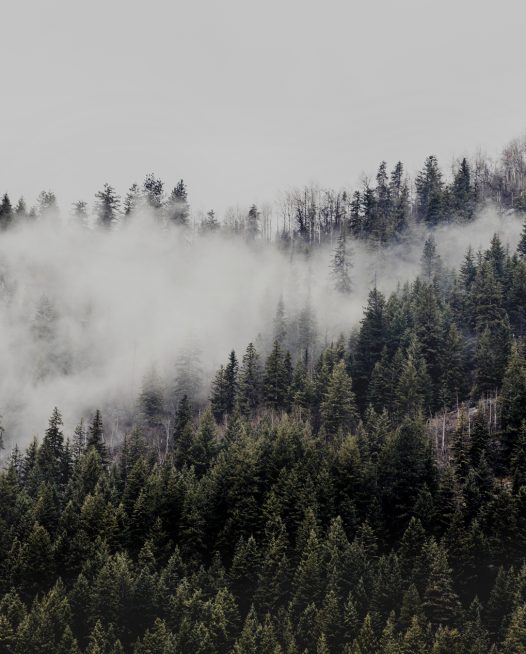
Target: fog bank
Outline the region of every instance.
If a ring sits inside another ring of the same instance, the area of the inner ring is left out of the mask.
[[[360,320],[367,294],[375,280],[379,288],[387,293],[418,274],[426,230],[413,232],[410,242],[375,251],[362,243],[350,242],[353,292],[348,298],[331,290],[330,267],[332,253],[329,247],[316,250],[308,257],[281,251],[271,243],[247,243],[231,235],[190,236],[187,232],[163,228],[148,216],[142,215],[113,231],[90,230],[49,216],[0,234],[0,407],[8,446],[17,440],[23,445],[36,433],[42,434],[53,406],[58,406],[64,415],[66,433],[70,435],[81,416],[89,416],[96,407],[103,410],[107,428],[115,432],[124,428],[134,408],[143,377],[154,365],[169,388],[175,382],[178,358],[190,347],[200,350],[204,396],[214,369],[226,360],[229,351],[234,348],[239,356],[251,340],[264,352],[271,338],[272,321],[279,298],[283,297],[287,317],[291,320],[308,304],[314,309],[320,345],[352,329]],[[434,234],[444,265],[458,267],[468,246],[486,247],[495,231],[513,249],[518,241],[523,222],[516,217],[486,210],[470,224],[439,227]]]

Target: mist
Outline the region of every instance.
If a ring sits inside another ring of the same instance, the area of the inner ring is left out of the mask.
[[[118,436],[132,421],[143,377],[154,367],[169,390],[173,386],[180,357],[190,348],[199,352],[202,371],[201,399],[206,400],[212,374],[234,348],[240,357],[251,340],[264,355],[272,340],[272,320],[281,296],[289,322],[307,305],[314,307],[319,346],[349,332],[359,323],[368,292],[374,283],[387,294],[419,274],[423,243],[429,232],[414,228],[408,241],[378,251],[356,240],[350,242],[353,292],[345,297],[332,290],[330,275],[331,247],[319,248],[307,256],[283,251],[273,244],[258,242],[248,243],[229,234],[193,235],[179,228],[162,226],[145,211],[113,231],[89,229],[56,216],[45,216],[0,234],[0,409],[7,443],[25,445],[34,434],[42,434],[54,405],[63,412],[66,433],[70,434],[81,417],[89,417],[96,407],[103,411],[106,427]],[[507,246],[516,247],[523,222],[513,214],[486,210],[469,224],[441,226],[433,232],[444,266],[458,267],[469,245],[475,249],[487,247],[495,231]]]

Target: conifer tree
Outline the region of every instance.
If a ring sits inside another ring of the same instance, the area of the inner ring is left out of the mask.
[[[285,346],[287,335],[287,323],[285,313],[285,307],[284,302],[282,296],[280,296],[277,307],[273,325],[274,341],[277,341],[281,347]]]
[[[44,479],[59,486],[63,483],[61,476],[64,453],[64,437],[61,428],[63,424],[62,417],[58,409],[55,407],[49,420],[49,425],[46,431],[41,448],[38,453],[38,464]]]
[[[526,602],[516,607],[512,615],[510,623],[503,642],[503,651],[507,654],[523,654],[526,650]]]
[[[424,222],[431,227],[435,226],[442,221],[443,213],[443,201],[444,203],[442,175],[436,157],[432,155],[426,159],[423,169],[418,174],[415,181],[417,201],[416,206],[417,219]]]
[[[424,608],[433,626],[454,624],[458,617],[460,606],[458,597],[454,590],[451,574],[446,552],[443,546],[433,542],[429,551],[430,557],[430,574],[424,596]]]
[[[95,204],[95,212],[99,225],[105,228],[109,228],[117,221],[120,205],[120,198],[116,193],[113,187],[109,184],[105,182],[103,189],[95,194],[96,201]]]
[[[334,289],[339,293],[343,295],[350,295],[352,288],[350,273],[351,266],[350,257],[347,246],[345,229],[342,229],[334,253],[331,268],[331,274],[333,281]]]
[[[262,373],[259,360],[259,356],[253,343],[249,343],[243,357],[239,377],[238,403],[241,413],[245,416],[252,416],[259,406],[261,401],[262,385]]]
[[[223,365],[221,365],[216,374],[212,383],[212,388],[210,400],[214,417],[218,423],[222,422],[227,412],[227,401],[226,396],[227,394],[225,376],[225,370]]]
[[[421,267],[422,275],[427,282],[432,282],[435,277],[441,272],[441,260],[439,254],[438,254],[435,240],[433,236],[429,236],[424,243],[424,247],[421,259]]]
[[[251,241],[255,240],[259,236],[260,230],[260,215],[255,204],[250,207],[246,221],[246,235],[248,240]]]
[[[188,202],[188,195],[186,186],[183,180],[181,179],[171,192],[167,205],[168,220],[176,225],[183,227],[189,227],[190,208]]]
[[[463,158],[455,174],[452,190],[452,199],[453,209],[460,219],[465,221],[470,220],[473,216],[475,205],[475,195],[471,180],[471,174],[469,164],[466,158]]]
[[[263,383],[263,393],[265,402],[268,407],[278,411],[285,409],[287,402],[288,390],[288,376],[289,372],[285,365],[285,359],[278,341],[275,341],[271,352],[266,362],[265,367]]]
[[[517,252],[521,259],[525,259],[526,257],[526,220],[525,220],[519,243],[517,247]]]
[[[92,448],[96,450],[100,457],[101,462],[105,465],[108,461],[108,452],[105,444],[104,431],[101,413],[97,408],[92,422],[89,428],[88,432],[86,445],[88,449]]]
[[[506,459],[510,456],[514,449],[522,422],[526,419],[526,363],[519,344],[515,341],[512,346],[502,383],[502,387],[499,400],[504,445]]]
[[[238,363],[235,351],[231,351],[228,362],[224,369],[224,408],[226,413],[230,414],[233,412],[236,402],[238,391]]]
[[[9,228],[12,222],[13,218],[13,211],[12,207],[11,202],[7,193],[5,193],[2,198],[0,205],[0,229],[5,229]]]
[[[350,378],[346,371],[344,361],[340,361],[334,368],[330,376],[325,394],[324,394],[321,405],[321,412],[323,424],[329,436],[335,436],[339,431],[349,428],[356,415],[356,407],[354,394],[352,390],[352,383]]]
[[[146,204],[151,210],[155,211],[161,208],[163,203],[163,195],[164,183],[152,173],[147,174],[143,183],[143,194]]]
[[[381,357],[385,345],[386,337],[385,298],[376,286],[369,292],[367,305],[362,320],[357,342],[353,354],[353,381],[355,385],[359,407],[364,408],[367,389],[374,367]]]

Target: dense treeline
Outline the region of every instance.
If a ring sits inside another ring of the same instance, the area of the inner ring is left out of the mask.
[[[248,240],[277,240],[284,248],[296,243],[301,248],[334,241],[344,231],[356,238],[380,245],[402,239],[412,225],[422,224],[432,228],[448,222],[466,222],[472,219],[476,211],[490,204],[502,210],[526,211],[526,140],[515,140],[505,147],[499,160],[495,162],[481,155],[469,159],[465,157],[458,161],[449,175],[443,173],[434,155],[427,157],[421,170],[411,180],[400,161],[389,171],[385,161],[380,163],[374,181],[365,177],[359,189],[338,191],[320,188],[312,185],[283,194],[274,213],[268,205],[259,210],[254,204],[246,211],[236,208],[228,209],[220,222],[212,209],[205,215],[191,215],[187,185],[181,180],[168,192],[162,180],[149,173],[141,185],[133,183],[124,198],[120,197],[114,187],[107,183],[96,195],[92,207],[84,200],[76,202],[71,210],[72,218],[80,224],[96,223],[105,229],[124,222],[136,213],[146,208],[164,224],[173,224],[202,233],[214,232],[218,230],[242,235]],[[14,206],[6,193],[0,203],[0,228],[5,228],[58,210],[57,199],[52,191],[43,191],[38,198],[37,205],[29,209],[22,197]]]
[[[59,410],[54,410],[41,443],[34,441],[23,454],[15,448],[0,479],[0,651],[15,654],[26,652],[134,654],[182,652],[359,654],[388,653],[524,653],[526,646],[526,366],[524,355],[526,307],[526,239],[510,254],[495,236],[488,251],[467,254],[458,275],[443,269],[431,238],[424,249],[421,277],[386,298],[373,287],[359,328],[348,343],[343,339],[324,348],[319,358],[311,353],[308,318],[292,329],[281,301],[274,322],[274,344],[267,354],[250,344],[241,358],[232,351],[212,382],[210,404],[196,415],[192,394],[182,395],[172,421],[154,374],[147,379],[139,399],[140,421],[123,443],[111,450],[99,412],[66,440]],[[439,411],[456,411],[455,429],[442,447],[429,432],[427,418]]]

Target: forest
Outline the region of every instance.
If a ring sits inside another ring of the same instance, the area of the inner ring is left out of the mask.
[[[0,323],[6,336],[0,349],[3,469],[0,473],[0,654],[524,654],[526,652],[526,141],[513,141],[496,163],[480,156],[456,161],[450,175],[430,155],[411,180],[402,164],[380,164],[374,182],[365,178],[357,190],[333,191],[312,186],[285,192],[272,206],[228,209],[220,220],[213,211],[195,216],[182,179],[168,194],[162,181],[151,173],[122,199],[109,183],[96,193],[93,206],[77,201],[68,216],[60,212],[54,192],[42,191],[34,208],[5,194],[0,205]],[[163,267],[143,293],[130,268],[120,266],[128,259],[144,273],[162,253],[182,268]],[[193,331],[176,327],[184,319],[200,323],[199,342],[156,350],[148,340],[171,341]],[[133,350],[138,387],[120,355],[110,369],[102,364],[119,342]],[[231,260],[245,262],[240,269],[231,264],[232,295],[243,300],[227,305],[219,285]],[[96,279],[92,298],[77,282],[65,292],[61,277]],[[152,314],[129,340],[138,317],[119,308],[138,302],[141,314]],[[185,293],[173,289],[185,285],[191,265],[205,267]],[[112,303],[125,314],[113,336]],[[485,247],[477,247],[482,225],[491,227]],[[448,258],[453,241],[463,251],[458,262]],[[137,249],[151,251],[143,268]],[[50,419],[32,431],[43,410]],[[70,263],[63,253],[65,243],[75,253]],[[159,309],[150,296],[163,295]]]

